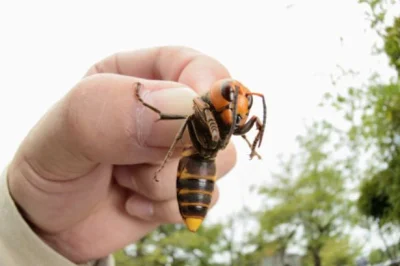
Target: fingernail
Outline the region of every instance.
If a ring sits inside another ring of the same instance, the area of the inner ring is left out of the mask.
[[[190,88],[186,87],[180,87],[178,88],[171,88],[149,91],[145,91],[141,94],[143,101],[166,114],[182,115],[185,116],[193,113],[193,99],[199,95],[196,92]],[[144,146],[149,145],[156,145],[159,143],[148,141],[153,131],[157,129],[153,122],[158,120],[160,116],[157,113],[141,104],[139,104],[136,117],[137,131],[138,142]],[[172,124],[181,122],[175,120],[175,122],[170,120]]]
[[[157,90],[153,91],[149,94],[149,97],[155,106],[159,107],[163,112],[167,113],[171,113],[184,115],[188,115],[192,113],[193,107],[193,99],[198,95],[190,88],[184,87],[180,87],[182,88],[177,88]]]
[[[128,213],[129,214],[136,217],[143,219],[148,219],[153,217],[154,213],[154,211],[153,204],[149,201],[145,199],[140,198],[133,196],[127,201],[126,205],[126,209]]]

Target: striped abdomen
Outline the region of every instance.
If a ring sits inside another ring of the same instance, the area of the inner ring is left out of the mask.
[[[179,161],[177,180],[177,198],[181,215],[190,231],[196,232],[206,215],[209,207],[214,189],[214,184],[216,180],[216,170],[215,159],[206,159],[196,154],[192,148],[190,148],[183,152],[183,158]]]

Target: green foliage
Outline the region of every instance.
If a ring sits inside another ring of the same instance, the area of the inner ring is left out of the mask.
[[[376,250],[372,250],[369,255],[369,260],[371,264],[376,264],[380,263],[385,262],[388,258],[384,251],[380,249],[374,249]]]
[[[326,95],[325,100],[331,102],[333,108],[343,113],[343,117],[350,123],[347,132],[347,141],[355,159],[363,156],[368,157],[367,165],[364,173],[358,171],[363,180],[360,186],[360,195],[357,202],[358,210],[369,219],[373,219],[378,224],[380,235],[386,246],[385,252],[389,257],[393,257],[384,238],[391,233],[383,233],[386,229],[399,224],[400,220],[400,84],[399,80],[400,74],[400,17],[394,18],[391,26],[386,26],[389,22],[387,15],[395,1],[375,0],[360,0],[359,2],[369,5],[371,25],[381,37],[384,44],[382,51],[388,56],[390,64],[396,69],[398,75],[389,82],[380,80],[377,73],[362,88],[349,88],[346,95]],[[374,263],[383,260],[378,250],[370,254]]]
[[[126,254],[124,250],[119,250],[113,254],[115,261],[116,265],[119,266],[132,266],[137,265],[133,263],[132,258],[128,255]]]
[[[400,246],[395,244],[388,247],[387,246],[387,250],[377,249],[372,250],[369,255],[369,259],[371,264],[380,263],[393,259],[397,259],[400,252]]]
[[[182,225],[164,225],[134,245],[133,250],[124,252],[120,251],[115,254],[118,266],[126,266],[147,265],[151,266],[166,265],[176,266],[191,265],[213,265],[212,260],[214,253],[218,252],[219,248],[218,244],[222,235],[223,226],[219,224],[210,226],[202,226],[196,234],[189,231]]]
[[[361,247],[351,241],[348,236],[340,238],[333,238],[329,239],[321,250],[320,254],[321,256],[321,264],[324,266],[335,266],[354,265],[354,262],[359,255],[360,255]],[[311,254],[307,254],[303,259],[303,265],[314,265],[313,258]]]
[[[393,211],[393,206],[389,200],[389,196],[386,190],[386,187],[382,187],[383,184],[387,184],[390,173],[388,170],[385,170],[380,172],[369,180],[365,180],[362,184],[360,190],[361,194],[358,200],[358,207],[362,214],[367,216],[371,216],[381,224],[384,224],[390,217]]]
[[[337,110],[342,111],[350,126],[347,135],[352,150],[357,154],[365,153],[365,150],[373,150],[372,162],[364,177],[367,181],[363,182],[358,206],[363,214],[374,217],[380,221],[400,220],[400,159],[400,82],[395,80],[386,85],[374,75],[366,88],[349,88],[345,96],[341,95],[334,97],[327,98]],[[400,18],[397,18],[392,26],[386,28],[385,43],[385,52],[389,56],[391,64],[399,71],[400,63]],[[382,4],[381,1],[367,1],[372,6]]]
[[[385,161],[392,159],[398,145],[397,141],[400,131],[400,83],[395,82],[387,85],[379,84],[379,81],[375,78],[371,80],[372,84],[367,89],[361,89],[349,88],[346,96],[339,96],[345,99],[340,101],[333,101],[332,106],[339,111],[342,111],[347,121],[351,123],[347,134],[353,149],[358,151],[373,148],[379,151],[376,155],[378,160]]]
[[[328,240],[326,244],[321,251],[322,265],[327,266],[333,266],[352,265],[357,257],[360,255],[361,247],[356,244],[351,242],[348,236],[341,238],[335,239],[333,238]]]
[[[259,192],[268,200],[273,200],[274,204],[265,206],[265,210],[260,215],[260,223],[259,242],[270,245],[274,244],[275,251],[284,253],[289,244],[293,244],[296,236],[306,241],[305,248],[312,255],[314,260],[321,260],[321,253],[324,247],[329,244],[333,245],[332,238],[335,239],[343,234],[343,227],[352,222],[355,217],[353,203],[349,199],[345,183],[345,176],[342,169],[333,159],[331,155],[332,151],[331,138],[333,130],[332,126],[326,122],[320,122],[308,127],[305,136],[298,136],[299,153],[288,160],[282,168],[284,173],[273,175],[276,181],[275,185],[262,187]],[[350,260],[354,257],[349,257],[343,253],[345,257]]]
[[[365,150],[371,149],[374,153],[372,159],[376,164],[371,164],[364,177],[365,181],[361,184],[361,194],[358,202],[358,206],[363,214],[373,217],[381,222],[388,221],[400,220],[400,141],[400,83],[394,82],[388,85],[376,84],[372,84],[364,90],[351,88],[349,90],[345,101],[340,102],[336,101],[339,106],[348,113],[347,118],[350,123],[350,127],[347,134],[353,150],[356,154],[365,153]]]
[[[396,68],[398,75],[400,75],[400,17],[395,19],[393,25],[386,28],[386,33],[384,37],[385,44],[384,46],[384,50],[385,52],[388,56],[390,60],[390,64]]]
[[[384,23],[387,16],[387,12],[396,2],[396,0],[359,0],[359,3],[364,4],[366,4],[369,8],[368,14],[371,28],[376,29],[379,35],[380,31],[379,25],[380,26]]]

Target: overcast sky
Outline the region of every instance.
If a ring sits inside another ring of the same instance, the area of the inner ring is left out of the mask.
[[[331,76],[340,74],[339,66],[361,72],[357,79],[345,79],[341,84],[342,88],[364,81],[376,70],[387,76],[394,74],[387,67],[387,58],[371,56],[371,47],[376,38],[365,19],[365,9],[355,0],[332,0],[328,1],[308,0],[251,1],[225,1],[68,1],[0,1],[0,118],[1,128],[0,149],[0,166],[4,167],[8,163],[19,144],[27,132],[53,103],[65,94],[82,76],[91,65],[102,58],[117,51],[164,45],[184,45],[192,47],[216,58],[226,65],[233,77],[241,81],[251,89],[265,94],[268,107],[268,125],[260,153],[263,157],[262,161],[248,161],[249,150],[241,138],[236,139],[239,155],[238,166],[219,183],[221,194],[219,203],[209,214],[209,221],[216,221],[236,212],[244,205],[258,204],[257,199],[247,192],[250,185],[271,182],[270,171],[277,170],[277,156],[281,153],[287,155],[295,151],[295,136],[303,132],[304,121],[323,116],[339,117],[334,113],[320,113],[316,107],[324,92],[341,89],[332,87]],[[254,112],[261,114],[261,105],[256,105]]]

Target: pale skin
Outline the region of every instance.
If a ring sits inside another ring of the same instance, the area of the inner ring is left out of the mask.
[[[208,90],[216,80],[231,77],[225,67],[214,59],[189,48],[179,47],[159,47],[143,50],[114,54],[91,67],[82,80],[66,95],[55,104],[30,132],[19,148],[8,169],[8,180],[11,195],[32,228],[48,245],[73,262],[80,263],[104,257],[128,244],[138,240],[162,224],[183,222],[178,210],[175,186],[177,166],[182,145],[189,142],[187,134],[159,175],[160,182],[155,182],[153,177],[183,121],[157,121],[157,115],[140,104],[134,96],[133,84],[138,81],[144,84],[143,94],[146,101],[169,113],[190,114],[193,97]],[[231,144],[217,156],[217,176],[221,177],[231,170],[236,161],[235,147]],[[212,205],[218,200],[218,187],[215,188]],[[193,89],[177,89],[186,87]]]

